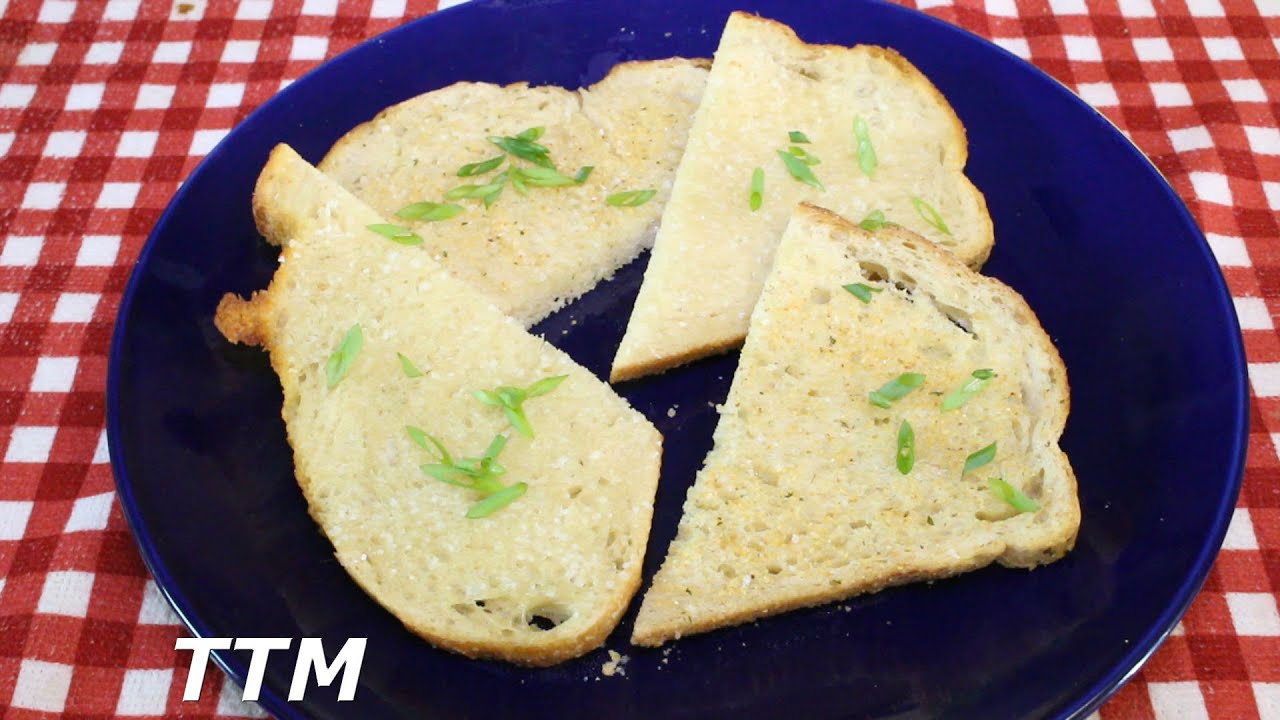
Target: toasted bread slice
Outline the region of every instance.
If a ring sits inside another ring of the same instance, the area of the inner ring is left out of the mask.
[[[318,167],[381,214],[421,235],[435,260],[486,294],[503,310],[528,327],[586,291],[651,245],[707,74],[706,60],[673,59],[619,64],[601,82],[582,90],[463,82],[410,99],[388,109],[340,139]],[[488,137],[513,136],[533,127],[546,128],[537,142],[549,149],[549,158],[568,177],[586,165],[594,168],[586,182],[577,186],[530,188],[524,196],[508,185],[487,211],[479,198],[452,200],[467,210],[443,222],[414,222],[393,217],[403,207],[421,201],[444,202],[445,193],[462,185],[486,185],[511,165],[529,167],[525,160],[512,160],[480,176],[458,177],[460,167],[504,154]],[[616,207],[605,202],[612,193],[648,189],[658,192],[651,200],[637,207]]]
[[[436,645],[470,656],[547,666],[598,647],[617,622],[638,586],[660,465],[661,439],[656,430],[612,390],[561,352],[528,333],[475,290],[440,267],[423,248],[398,245],[365,228],[385,220],[281,144],[273,151],[254,192],[254,214],[262,234],[285,248],[269,288],[246,300],[226,295],[216,313],[216,325],[229,340],[266,347],[284,392],[283,416],[294,455],[296,475],[312,515],[332,543],[338,560],[363,589],[413,631]],[[486,518],[467,519],[480,494],[428,477],[419,466],[441,462],[439,454],[414,444],[405,426],[415,426],[438,439],[454,458],[480,456],[498,433],[510,438],[497,459],[506,469],[502,484],[528,483],[526,494]],[[523,408],[537,437],[531,439],[510,429],[503,412],[473,398],[474,391],[502,386],[526,387],[541,378],[567,376],[554,392],[528,400]],[[363,345],[337,383],[331,386],[327,363],[351,327],[362,327]],[[400,355],[422,374],[412,378]]]
[[[927,78],[895,51],[873,46],[846,47],[806,45],[785,25],[743,13],[733,13],[725,28],[635,307],[613,365],[611,380],[621,381],[653,373],[739,345],[782,232],[795,205],[803,200],[820,204],[858,222],[874,212],[945,247],[976,269],[985,261],[993,245],[993,227],[982,195],[963,174],[968,151],[964,129],[951,107]],[[796,147],[821,161],[809,168],[825,191],[795,180],[777,152]],[[870,177],[862,170],[854,124],[861,119],[877,161]],[[760,209],[753,211],[750,202],[754,168],[761,168],[764,178]],[[925,220],[930,208],[937,212],[945,232]],[[790,131],[802,132],[811,142],[790,142]]]
[[[1069,410],[1066,372],[1051,341],[1021,297],[1006,285],[975,273],[950,254],[908,231],[886,229],[872,234],[823,209],[802,204],[790,222],[758,305],[715,436],[715,445],[688,496],[676,539],[645,597],[634,628],[633,643],[647,645],[796,608],[824,603],[898,584],[953,575],[997,562],[1010,567],[1031,567],[1058,559],[1073,546],[1080,519],[1074,474],[1058,443]],[[908,371],[925,375],[924,383],[885,409],[871,402],[868,394]],[[990,478],[1001,478],[1040,505],[1038,512],[1019,512],[991,489]],[[941,410],[943,400],[985,368],[995,374],[958,409]],[[905,475],[897,465],[898,438],[904,419],[914,430],[914,464]],[[996,442],[994,460],[963,474],[968,456]],[[861,283],[866,302],[841,287]]]

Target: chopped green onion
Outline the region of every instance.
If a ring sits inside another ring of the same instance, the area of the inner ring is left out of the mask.
[[[627,191],[612,194],[606,198],[606,203],[612,206],[619,207],[634,207],[642,205],[646,203],[656,195],[656,190],[650,189],[643,189],[645,190]]]
[[[428,202],[423,201],[406,206],[396,212],[397,216],[404,219],[431,222],[450,219],[465,210],[459,205]]]
[[[800,144],[807,144],[811,142],[805,133],[798,131],[790,131],[788,134],[790,142]]]
[[[487,139],[510,155],[523,159],[543,167],[552,168],[553,165],[549,157],[549,151],[546,147],[535,142],[529,138],[534,136],[525,137],[532,131],[526,131],[515,137],[504,137],[492,136]]]
[[[788,153],[799,159],[806,164],[811,166],[816,165],[821,163],[821,160],[804,149],[797,146],[793,146],[788,149]]]
[[[509,176],[512,187],[521,195],[527,195],[527,187],[522,173],[517,171],[512,171]]]
[[[430,450],[428,443],[436,449],[440,454],[442,463],[446,465],[452,466],[454,462],[450,454],[439,440],[423,431],[419,428],[412,426],[406,426],[406,431],[412,440],[417,444],[424,449]]]
[[[996,441],[989,445],[969,455],[966,459],[962,472],[962,477],[975,470],[992,462],[996,454],[997,446]]]
[[[525,388],[501,386],[493,390],[475,390],[472,395],[482,403],[502,409],[512,427],[525,436],[533,438],[534,432],[525,415],[523,404],[527,399],[541,396],[551,392],[559,386],[567,377],[562,375],[545,378],[536,382]]]
[[[859,223],[859,227],[869,232],[873,232],[894,224],[887,221],[885,214],[881,210],[877,209],[872,211]]]
[[[871,141],[868,126],[861,116],[856,116],[853,123],[853,129],[857,143],[857,152],[859,165],[865,175],[872,177],[878,164],[877,156]]]
[[[577,184],[574,178],[569,177],[552,168],[544,167],[531,167],[527,168],[517,168],[512,171],[511,177],[514,185],[517,177],[521,183],[535,187],[558,187]]]
[[[496,192],[500,192],[506,180],[505,176],[499,181],[496,177],[494,182],[482,185],[469,184],[456,187],[446,192],[444,196],[446,200],[467,199],[479,199]]]
[[[842,287],[865,304],[870,304],[872,297],[871,293],[878,293],[883,291],[883,288],[874,287],[861,283],[853,283]]]
[[[948,394],[943,400],[941,406],[941,411],[945,412],[957,409],[963,406],[989,382],[996,374],[990,369],[980,369],[974,371],[969,379],[960,387]]]
[[[423,243],[423,239],[415,233],[408,229],[398,225],[382,223],[365,226],[370,230],[397,243],[405,245],[415,245]]]
[[[916,196],[911,199],[918,214],[929,224],[938,230],[948,235],[953,235],[938,211],[921,198]]]
[[[923,384],[925,376],[919,373],[903,373],[887,383],[877,390],[869,393],[869,399],[872,404],[882,408],[890,408],[893,402],[900,399]]]
[[[420,471],[436,480],[452,485],[469,489],[474,489],[474,483],[462,478],[468,478],[467,474],[456,466],[441,464],[425,464],[420,466]]]
[[[519,482],[491,494],[487,497],[472,505],[465,515],[470,519],[478,519],[483,518],[505,507],[523,495],[528,489],[527,483]]]
[[[423,372],[417,368],[415,364],[408,357],[401,353],[397,352],[398,357],[403,371],[406,377],[415,378],[422,376]]]
[[[493,158],[480,162],[463,165],[457,172],[457,175],[461,177],[468,177],[487,173],[498,167],[504,160],[506,156],[500,155]]]
[[[574,177],[574,183],[581,185],[586,181],[594,169],[594,166],[583,166]]]
[[[555,390],[568,376],[565,375],[547,377],[532,384],[524,391],[528,398],[538,397],[549,393]]]
[[[751,190],[749,198],[749,205],[752,212],[757,211],[762,206],[764,185],[764,172],[762,168],[757,167],[753,171],[751,183]]]
[[[345,376],[363,347],[363,335],[361,327],[358,323],[351,326],[335,350],[327,360],[326,369],[328,387],[332,389]]]
[[[777,153],[782,160],[788,171],[795,179],[818,189],[825,190],[825,186],[816,178],[809,165],[794,155],[786,151],[778,150]]]
[[[900,426],[897,439],[896,465],[901,474],[908,474],[914,466],[915,458],[914,433],[912,428],[908,421],[904,419]]]
[[[517,139],[532,142],[541,138],[545,131],[545,127],[541,126],[536,126],[525,130],[515,136]]]
[[[1021,513],[1037,511],[1041,509],[1041,505],[1007,482],[1000,478],[989,478],[989,484],[995,495]]]

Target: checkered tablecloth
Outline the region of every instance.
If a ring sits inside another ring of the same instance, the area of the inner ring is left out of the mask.
[[[141,716],[262,717],[212,668],[199,703],[180,701],[191,653],[173,649],[183,631],[145,570],[116,500],[103,427],[108,339],[125,282],[147,234],[183,178],[228,130],[274,93],[327,57],[436,7],[436,0],[146,1],[0,0],[0,452],[0,707],[4,718]],[[1180,625],[1143,671],[1100,710],[1101,718],[1280,718],[1280,341],[1274,323],[1280,292],[1280,0],[1060,0],[987,2],[919,2],[926,11],[991,39],[1077,90],[1126,132],[1165,174],[1202,226],[1231,288],[1247,348],[1253,402],[1247,475],[1222,552],[1204,589]]]

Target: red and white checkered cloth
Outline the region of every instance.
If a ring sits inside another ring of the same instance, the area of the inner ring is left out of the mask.
[[[191,653],[173,650],[182,630],[142,565],[114,494],[103,427],[107,343],[125,282],[145,237],[181,181],[228,130],[293,78],[366,38],[436,9],[437,0],[146,1],[0,0],[0,477],[0,706],[4,718],[144,716],[261,717],[211,668],[199,703],[180,701]],[[1216,567],[1185,619],[1144,670],[1101,710],[1101,718],[1280,718],[1280,338],[1275,329],[1280,283],[1280,0],[1038,0],[918,2],[928,12],[986,37],[1051,73],[1105,113],[1145,151],[1186,201],[1205,232],[1229,283],[1244,333],[1253,398],[1248,466],[1242,494]]]

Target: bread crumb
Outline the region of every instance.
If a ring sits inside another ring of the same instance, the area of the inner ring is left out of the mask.
[[[629,656],[623,655],[614,650],[608,650],[610,660],[603,664],[601,670],[602,674],[606,677],[611,677],[615,675],[625,676],[625,671],[624,666],[630,660]]]
[[[675,404],[667,410],[667,417],[672,418],[676,416],[679,405]]]

